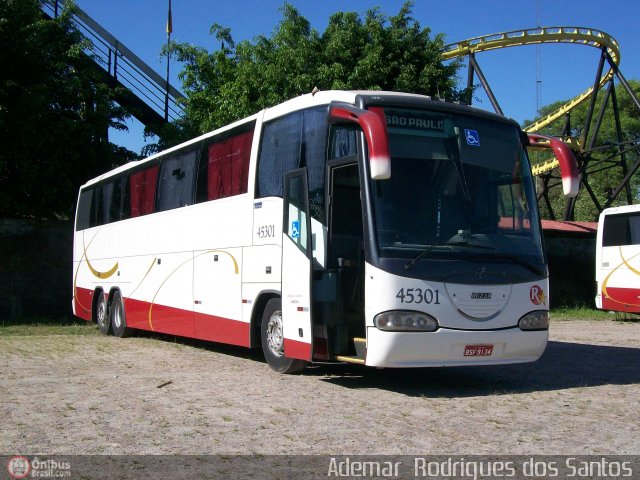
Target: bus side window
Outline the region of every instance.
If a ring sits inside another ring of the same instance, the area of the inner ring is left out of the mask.
[[[82,230],[96,226],[97,208],[97,187],[93,186],[81,191],[76,214],[76,231]]]
[[[114,192],[115,183],[112,179],[108,181],[102,182],[100,192],[101,199],[99,203],[98,218],[98,222],[100,225],[107,224],[116,220],[119,220],[119,210],[118,213],[118,217],[113,218],[112,213],[112,204],[115,200],[116,192]]]
[[[302,121],[302,112],[295,112],[289,115],[274,120],[264,125],[259,154],[256,191],[256,198],[272,196],[283,197],[283,173],[298,168],[301,145]]]
[[[179,152],[167,157],[162,160],[156,202],[156,211],[159,212],[189,205],[194,202],[196,163],[198,155],[198,150],[185,151]]]
[[[159,169],[158,165],[154,165],[146,169],[130,174],[129,190],[130,192],[130,217],[136,217],[153,213],[157,178]]]
[[[122,211],[123,203],[123,194],[126,187],[127,176],[119,176],[108,179],[101,184],[101,201],[99,202],[98,217],[99,224],[108,224],[123,219]]]
[[[311,216],[322,222],[326,220],[324,203],[327,124],[327,107],[315,107],[287,115],[265,124],[261,141],[256,184],[256,197],[277,196],[282,198],[283,192],[283,174],[301,167],[307,167]]]
[[[129,177],[128,175],[124,175],[120,178],[121,198],[120,215],[120,219],[123,220],[127,219],[131,217],[131,202],[130,198]]]
[[[253,134],[253,129],[214,143],[207,145],[204,151],[205,157],[200,161],[206,163],[206,200],[214,200],[246,193],[248,189],[248,180],[249,164]]]
[[[356,130],[355,126],[347,125],[349,126],[338,125],[340,126],[333,126],[331,130],[329,145],[329,159],[338,159],[357,155],[357,151]]]

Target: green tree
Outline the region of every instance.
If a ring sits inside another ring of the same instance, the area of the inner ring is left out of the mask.
[[[292,5],[285,3],[281,9],[282,19],[270,36],[258,36],[252,41],[234,42],[229,29],[213,24],[211,33],[220,45],[218,49],[210,52],[205,48],[182,43],[173,43],[170,47],[172,55],[185,65],[180,74],[186,96],[185,117],[177,126],[187,135],[211,130],[301,94],[311,92],[314,87],[322,89],[359,89],[390,90],[442,96],[454,101],[462,97],[455,87],[459,62],[443,63],[440,56],[444,43],[443,36],[439,34],[432,38],[430,30],[422,27],[412,16],[412,3],[407,1],[396,16],[388,17],[376,9],[370,10],[362,17],[354,12],[338,12],[331,17],[326,30],[321,35]]]
[[[0,217],[26,217],[47,218],[72,215],[78,188],[81,183],[116,164],[122,163],[133,154],[106,142],[108,127],[124,128],[125,112],[113,103],[111,90],[97,79],[95,69],[86,53],[84,39],[72,24],[70,2],[58,18],[51,20],[44,18],[39,0],[0,0],[0,133]]]
[[[624,175],[620,161],[620,144],[625,151],[626,163],[630,167],[640,159],[640,149],[638,145],[640,138],[640,112],[625,89],[617,85],[615,91],[618,105],[623,142],[619,142],[611,98],[608,99],[604,116],[598,131],[596,132],[596,121],[606,97],[604,89],[598,93],[587,141],[587,148],[596,133],[593,148],[579,153],[580,160],[587,163],[587,181],[600,204],[604,205],[613,190],[622,182]],[[580,221],[596,221],[599,212],[589,193],[582,187],[576,200],[574,219]],[[584,133],[584,129],[590,102],[586,101],[570,112],[570,136],[579,141]],[[563,196],[561,185],[556,181],[557,186],[551,189],[549,195],[553,211],[557,218],[562,218],[565,210],[566,200]],[[559,119],[540,132],[554,136],[562,136],[566,119]],[[630,186],[634,203],[639,201],[640,173],[636,173],[631,179]],[[545,116],[563,105],[566,101],[558,101],[541,109],[541,116]],[[628,204],[624,189],[613,202],[612,206]],[[629,80],[636,97],[640,98],[640,81]],[[550,218],[551,214],[545,202],[541,200],[540,205],[543,218]],[[539,161],[545,156],[533,154],[532,163]],[[525,125],[533,122],[525,120]],[[555,176],[560,172],[553,172]]]

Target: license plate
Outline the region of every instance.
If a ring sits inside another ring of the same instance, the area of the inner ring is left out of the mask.
[[[490,356],[493,351],[493,345],[465,345],[464,356]]]

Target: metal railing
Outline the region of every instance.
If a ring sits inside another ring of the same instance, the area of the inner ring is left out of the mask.
[[[181,117],[183,112],[180,100],[186,97],[123,44],[76,5],[73,20],[80,33],[89,41],[91,46],[86,53],[114,80],[125,87],[156,114],[166,122],[173,121]],[[65,0],[44,0],[42,4],[43,12],[53,18],[59,15],[64,5]]]

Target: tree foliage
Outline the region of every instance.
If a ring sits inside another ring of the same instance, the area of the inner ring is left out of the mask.
[[[281,10],[283,18],[270,36],[258,36],[252,41],[234,42],[229,29],[216,24],[211,27],[211,33],[221,47],[211,52],[204,48],[183,43],[173,43],[170,47],[171,55],[184,64],[180,77],[187,97],[185,118],[180,127],[189,133],[209,131],[301,94],[311,92],[314,87],[322,89],[363,89],[399,91],[441,96],[455,101],[462,94],[455,89],[455,75],[459,67],[458,61],[443,65],[441,58],[444,37],[439,34],[432,38],[430,30],[422,27],[412,16],[413,3],[407,2],[395,16],[388,17],[378,9],[369,10],[363,17],[354,12],[338,12],[331,17],[326,29],[322,34],[312,28],[309,21],[293,6],[285,3]]]
[[[587,163],[587,180],[600,204],[604,205],[613,190],[622,182],[624,175],[620,162],[620,144],[625,151],[626,161],[629,168],[640,159],[640,112],[625,89],[617,84],[615,91],[619,112],[621,132],[621,141],[618,136],[611,96],[605,105],[606,109],[599,128],[596,133],[597,119],[607,98],[605,89],[598,93],[589,130],[587,145],[595,138],[593,149],[587,149],[587,154],[580,154],[580,160]],[[595,204],[586,190],[581,188],[575,205],[574,220],[591,221],[596,220],[599,212]],[[588,100],[570,112],[570,127],[569,136],[580,139],[584,133],[589,105]],[[553,211],[558,218],[563,218],[566,200],[563,196],[561,186],[557,180],[558,186],[550,190],[550,198]],[[559,119],[541,132],[554,136],[562,136],[566,119]],[[639,202],[640,172],[632,177],[630,185],[633,202]],[[567,102],[560,100],[541,109],[541,116],[546,116]],[[613,202],[612,206],[628,204],[624,189]],[[640,81],[633,80],[629,81],[636,97],[640,98]],[[540,204],[542,217],[550,219],[551,213],[543,200]],[[536,163],[542,157],[532,155],[532,163]],[[525,120],[525,125],[532,122]]]
[[[55,20],[45,19],[38,0],[0,0],[0,123],[0,217],[25,217],[48,218],[56,216],[68,216],[72,213],[78,187],[81,183],[116,164],[122,163],[133,154],[107,142],[107,127],[125,128],[122,122],[126,113],[114,104],[111,90],[96,77],[95,68],[85,53],[83,38],[71,23],[71,3]]]

